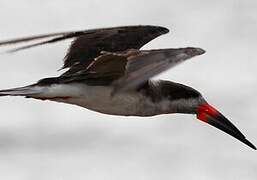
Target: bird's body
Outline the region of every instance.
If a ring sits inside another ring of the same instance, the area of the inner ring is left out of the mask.
[[[111,94],[113,87],[107,86],[92,86],[80,83],[72,83],[68,84],[53,84],[43,90],[45,91],[37,95],[33,95],[30,97],[44,100],[48,100],[65,103],[77,105],[88,109],[107,114],[118,115],[137,115],[141,116],[146,115],[153,115],[154,109],[154,105],[149,99],[145,97],[142,93],[134,91],[118,93],[117,95],[113,96]],[[145,110],[144,112],[140,112],[141,108]]]
[[[77,105],[92,110],[105,114],[129,116],[151,116],[161,114],[181,113],[192,114],[196,114],[198,119],[218,128],[236,138],[254,149],[256,149],[234,125],[219,112],[207,103],[207,102],[198,91],[190,87],[174,82],[161,80],[157,81],[150,80],[152,77],[181,63],[191,58],[205,53],[204,49],[190,47],[173,49],[139,50],[142,46],[157,37],[170,31],[164,27],[154,26],[125,26],[119,27],[60,33],[49,34],[23,38],[0,42],[0,46],[15,44],[23,42],[30,42],[36,40],[42,40],[40,42],[20,47],[9,52],[13,52],[49,43],[52,43],[71,38],[76,38],[71,45],[68,52],[65,57],[63,68],[68,68],[67,71],[58,77],[46,78],[38,81],[37,83],[23,87],[4,90],[0,90],[0,96],[23,96],[36,99],[53,101]],[[52,38],[49,40],[43,40],[47,38]]]
[[[165,89],[160,87],[164,84],[174,88],[176,85],[180,88],[189,88],[189,87],[179,84],[166,81],[148,81],[144,86],[139,88],[135,90],[125,91],[112,95],[114,87],[101,85],[94,86],[83,83],[54,84],[46,86],[34,85],[28,88],[30,92],[35,90],[36,94],[27,95],[28,98],[33,98],[37,99],[54,101],[59,102],[77,105],[85,108],[106,114],[128,116],[151,116],[161,114],[178,113],[180,108],[185,112],[187,107],[189,113],[195,113],[190,109],[198,104],[205,102],[199,95],[199,98],[191,98],[191,100],[180,98],[173,97],[173,101],[171,101],[160,91],[165,91]],[[172,98],[172,93],[170,93],[170,98]]]

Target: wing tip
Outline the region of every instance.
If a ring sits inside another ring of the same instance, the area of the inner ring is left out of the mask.
[[[147,25],[147,27],[148,27],[154,31],[157,31],[161,34],[159,35],[169,33],[170,30],[167,28],[163,26],[153,25]]]
[[[140,29],[142,30],[142,28],[144,32],[144,30],[146,31],[151,33],[149,34],[155,34],[157,33],[159,35],[165,34],[170,32],[171,31],[167,28],[163,26],[156,25],[152,25],[146,24],[147,25],[140,24],[142,25],[133,25],[121,26],[113,27],[110,29],[117,28],[125,28]]]
[[[169,33],[170,30],[168,28],[161,26],[157,26],[162,34],[164,34]]]

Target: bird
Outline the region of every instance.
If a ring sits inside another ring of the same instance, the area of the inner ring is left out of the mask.
[[[234,125],[220,112],[206,101],[202,94],[194,88],[175,82],[163,80],[152,80],[153,77],[187,60],[205,53],[204,49],[195,47],[175,48],[144,50],[140,49],[147,43],[161,35],[168,33],[170,31],[166,27],[151,25],[131,25],[129,26],[123,26],[76,31],[45,34],[13,39],[0,42],[0,46],[5,46],[18,45],[22,43],[27,43],[18,47],[14,47],[6,52],[11,53],[39,46],[50,44],[69,39],[73,40],[64,58],[64,63],[62,69],[67,69],[64,73],[57,77],[44,78],[33,84],[16,88],[0,90],[0,96],[23,96],[27,98],[32,98],[40,100],[47,100],[77,105],[100,113],[113,115],[126,116],[137,116],[144,117],[165,114],[181,113],[196,115],[197,119],[203,122],[215,127],[237,139],[256,151],[256,147],[242,134],[238,128]]]

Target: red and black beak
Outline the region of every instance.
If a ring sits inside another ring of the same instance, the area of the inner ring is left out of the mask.
[[[218,111],[207,103],[203,103],[205,104],[200,105],[197,110],[197,118],[202,121],[207,123],[229,134],[245,144],[252,148],[256,150],[256,147],[249,141],[248,141],[242,133],[225,117]]]

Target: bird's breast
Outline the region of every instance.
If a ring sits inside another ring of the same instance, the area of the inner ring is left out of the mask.
[[[116,94],[112,96],[111,93],[114,87],[108,86],[91,86],[83,84],[77,83],[73,83],[69,84],[57,84],[49,86],[43,95],[50,100],[60,102],[81,106],[91,110],[107,114],[118,115],[123,115],[127,116],[131,115],[142,116],[146,116],[155,115],[155,107],[153,103],[141,93],[136,91],[122,92]]]

